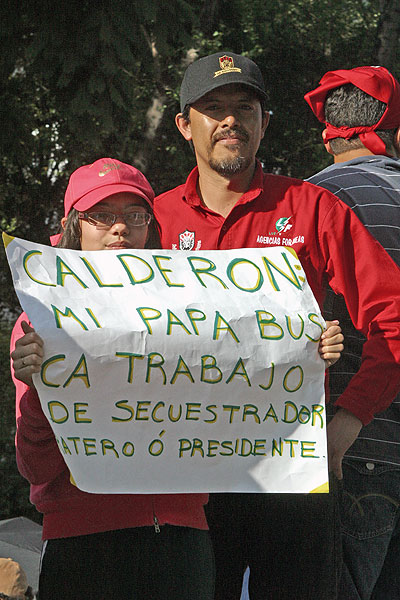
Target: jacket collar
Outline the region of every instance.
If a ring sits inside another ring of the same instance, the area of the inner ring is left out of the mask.
[[[197,165],[189,175],[183,188],[182,199],[188,204],[194,206],[202,206],[201,200],[197,192],[197,185],[199,174]],[[260,163],[257,159],[255,171],[252,181],[248,190],[241,197],[236,204],[244,204],[253,200],[261,194],[263,190],[263,171]]]

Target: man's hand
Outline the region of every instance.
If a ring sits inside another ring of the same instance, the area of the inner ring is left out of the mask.
[[[336,321],[326,321],[326,325],[327,327],[325,331],[321,336],[319,347],[319,352],[321,357],[325,362],[326,368],[328,368],[338,361],[344,348],[343,342],[344,338],[339,325],[339,321],[335,320]]]
[[[362,422],[354,415],[344,408],[339,408],[332,420],[328,425],[327,430],[328,460],[329,470],[332,471],[339,480],[343,479],[342,466],[342,460],[345,453],[355,441],[362,427]]]

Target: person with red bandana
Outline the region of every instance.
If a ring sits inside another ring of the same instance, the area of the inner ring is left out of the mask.
[[[328,428],[328,448],[330,469],[340,479],[343,455],[356,438],[362,426],[392,402],[400,383],[400,271],[383,249],[366,230],[354,213],[334,195],[309,183],[286,177],[264,173],[255,155],[267,129],[269,114],[265,109],[267,97],[262,76],[256,64],[246,57],[230,52],[221,52],[195,60],[186,70],[180,92],[181,109],[175,118],[178,130],[194,149],[197,164],[184,184],[157,197],[154,205],[163,247],[190,250],[277,246],[290,246],[297,252],[315,296],[322,308],[328,281],[334,291],[344,296],[353,324],[366,335],[362,367],[335,403],[338,409]],[[279,599],[332,600],[337,596],[336,566],[335,507],[331,494],[317,495],[285,494],[236,494],[211,494],[207,515],[213,540],[217,566],[216,600],[240,600],[243,570],[250,565],[249,591],[251,600]],[[315,511],[320,513],[323,522],[315,526]],[[378,397],[375,393],[376,385],[384,391]]]
[[[319,121],[325,124],[322,136],[326,150],[333,155],[334,164],[315,174],[308,181],[329,190],[349,206],[399,266],[400,258],[400,84],[386,68],[377,66],[365,66],[327,72],[322,78],[318,87],[304,96]],[[400,389],[397,396],[388,407],[363,428],[346,453],[343,463],[343,488],[339,497],[339,512],[342,530],[343,566],[339,597],[348,600],[396,600],[400,598],[400,573],[398,567],[400,550]],[[339,317],[347,344],[340,363],[330,370],[330,394],[333,401],[337,399],[360,368],[364,338],[353,326],[342,297],[329,290],[323,309],[327,319],[331,313]],[[371,379],[369,383],[377,397],[384,392],[385,382],[376,383]]]

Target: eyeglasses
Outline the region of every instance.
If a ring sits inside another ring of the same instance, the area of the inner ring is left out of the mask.
[[[112,227],[116,222],[118,217],[122,217],[127,226],[140,227],[149,225],[153,217],[150,213],[144,212],[131,212],[123,213],[101,212],[79,212],[78,215],[79,219],[88,221],[87,222],[91,225],[99,229],[104,229]]]

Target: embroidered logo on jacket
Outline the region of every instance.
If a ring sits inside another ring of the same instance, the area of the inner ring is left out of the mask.
[[[258,235],[256,242],[262,244],[269,246],[277,245],[286,246],[291,246],[295,244],[304,244],[304,235],[297,235],[294,237],[285,237],[281,235],[281,234],[286,232],[293,228],[293,224],[289,222],[293,217],[293,215],[289,217],[282,217],[278,219],[275,223],[276,231],[269,232],[268,235]],[[292,232],[289,236],[294,234],[296,232]]]
[[[277,220],[275,225],[276,227],[277,232],[282,233],[286,232],[287,231],[292,228],[292,224],[288,223],[292,217],[292,216],[289,217],[282,217]]]
[[[179,249],[182,250],[192,250],[194,246],[195,238],[195,232],[193,231],[185,230],[183,233],[179,234]]]

